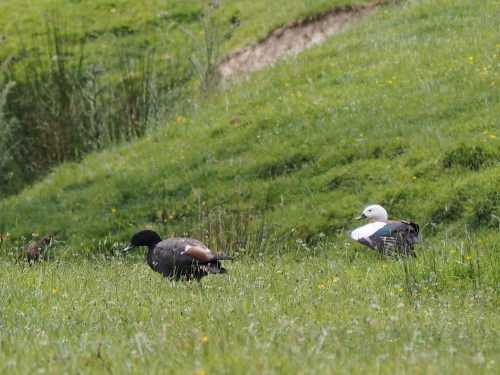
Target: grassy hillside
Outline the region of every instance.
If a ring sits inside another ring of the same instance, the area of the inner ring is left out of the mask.
[[[64,240],[75,234],[88,238],[125,240],[131,230],[149,225],[169,233],[192,232],[204,217],[217,210],[224,216],[252,215],[256,219],[262,217],[280,235],[294,228],[310,239],[321,232],[331,235],[352,227],[352,219],[368,202],[378,202],[386,206],[391,217],[418,221],[428,235],[438,231],[455,231],[458,236],[466,227],[498,230],[498,164],[499,152],[497,134],[498,93],[496,72],[498,47],[490,30],[496,26],[490,2],[476,5],[422,2],[418,4],[386,7],[357,27],[330,39],[323,45],[291,58],[238,84],[229,84],[204,102],[191,104],[171,122],[162,122],[141,141],[94,155],[77,164],[68,164],[53,171],[48,178],[4,203],[4,228],[15,236],[57,231]],[[477,32],[467,32],[472,26]]]
[[[192,99],[169,120],[156,122],[142,139],[87,156],[81,163],[67,163],[53,169],[48,177],[0,203],[0,282],[0,373],[65,373],[282,374],[357,373],[386,374],[499,373],[498,328],[499,223],[498,70],[498,6],[495,1],[423,0],[408,2],[393,1],[356,26],[297,56],[293,56],[244,80],[224,84],[205,99]],[[216,251],[234,255],[235,262],[225,262],[230,274],[208,277],[200,284],[170,282],[148,269],[142,249],[125,255],[119,250],[135,231],[149,226],[164,236],[185,235],[199,237]],[[353,220],[367,203],[383,203],[391,217],[419,222],[423,240],[416,259],[389,259],[350,241],[347,233],[359,223]],[[48,233],[57,233],[57,242],[45,253],[45,261],[31,265],[20,256],[25,242]],[[242,45],[258,36],[249,34],[239,40]],[[299,13],[275,14],[290,20]]]
[[[53,167],[64,162],[80,160],[84,155],[143,136],[146,129],[159,118],[166,120],[183,100],[196,94],[199,87],[203,90],[212,83],[213,75],[204,73],[195,80],[190,62],[193,58],[204,61],[204,49],[195,48],[196,42],[203,39],[201,15],[219,25],[221,30],[228,28],[232,31],[224,34],[224,42],[203,66],[202,72],[215,65],[225,52],[254,41],[247,37],[260,38],[273,27],[282,25],[290,17],[302,17],[338,5],[339,1],[321,1],[306,5],[293,0],[280,7],[279,2],[253,2],[244,6],[242,2],[154,1],[136,4],[129,1],[92,3],[47,1],[30,2],[29,6],[21,2],[5,0],[0,17],[1,32],[0,45],[0,93],[7,99],[0,109],[0,197],[15,194],[41,177],[45,177]],[[356,0],[349,0],[347,4],[355,4]]]

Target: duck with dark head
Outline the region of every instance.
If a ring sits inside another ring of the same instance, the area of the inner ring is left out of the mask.
[[[147,253],[147,260],[150,267],[164,276],[175,280],[186,279],[195,279],[199,281],[203,277],[209,274],[216,274],[227,273],[226,269],[222,267],[220,260],[234,260],[229,256],[215,254],[202,243],[194,239],[188,238],[170,238],[163,241],[156,232],[149,230],[141,230],[133,235],[128,246],[122,251],[126,252],[136,247],[143,246],[147,246],[149,249]]]

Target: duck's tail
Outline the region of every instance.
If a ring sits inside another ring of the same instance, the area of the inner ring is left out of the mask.
[[[213,259],[220,260],[234,260],[234,258],[230,256],[224,255],[215,255],[217,256]]]
[[[206,270],[207,268],[208,273],[213,274],[217,274],[228,273],[226,269],[222,267],[220,263],[218,262],[214,263],[210,263],[208,264]]]

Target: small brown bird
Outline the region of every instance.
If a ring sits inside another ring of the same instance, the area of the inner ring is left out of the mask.
[[[32,242],[26,245],[26,253],[27,257],[30,262],[34,262],[38,261],[41,254],[45,248],[46,246],[50,245],[53,239],[53,236],[47,235],[38,241],[34,242]]]

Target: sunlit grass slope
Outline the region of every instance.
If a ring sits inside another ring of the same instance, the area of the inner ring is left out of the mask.
[[[61,27],[71,44],[72,35],[85,36],[90,62],[103,64],[104,60],[108,64],[108,60],[120,56],[127,45],[135,47],[138,51],[146,45],[161,51],[168,45],[168,50],[175,49],[185,44],[187,40],[186,35],[176,27],[181,26],[186,27],[196,34],[201,28],[199,17],[203,1],[193,0],[178,1],[172,0],[152,0],[140,3],[128,0],[86,2],[79,1],[28,0],[3,0],[0,16],[1,33],[7,37],[2,46],[0,56],[18,55],[20,51],[30,45],[36,49],[43,49],[48,25]],[[224,46],[227,52],[255,42],[261,39],[271,30],[293,20],[340,6],[360,4],[362,0],[324,0],[306,1],[292,0],[284,2],[278,0],[256,1],[225,0],[220,2],[220,19],[225,25],[232,17],[236,17],[242,22],[233,40]],[[40,38],[41,43],[32,45],[30,40]],[[77,38],[72,42],[79,43]]]
[[[459,236],[466,228],[498,231],[498,116],[497,55],[500,49],[492,31],[498,25],[493,2],[424,2],[384,7],[359,25],[298,56],[292,57],[237,84],[229,84],[203,102],[192,103],[170,123],[162,123],[145,138],[135,143],[90,156],[81,163],[69,164],[57,169],[45,180],[3,204],[5,229],[16,236],[57,231],[62,239],[72,235],[101,239],[107,236],[124,241],[134,229],[148,225],[166,226],[168,232],[192,232],[202,213],[217,208],[227,213],[246,211],[257,217],[264,216],[268,225],[281,234],[295,228],[309,239],[321,232],[331,235],[352,227],[352,219],[367,203],[377,202],[386,206],[391,217],[416,220],[424,227],[424,235],[440,231],[452,231]]]

